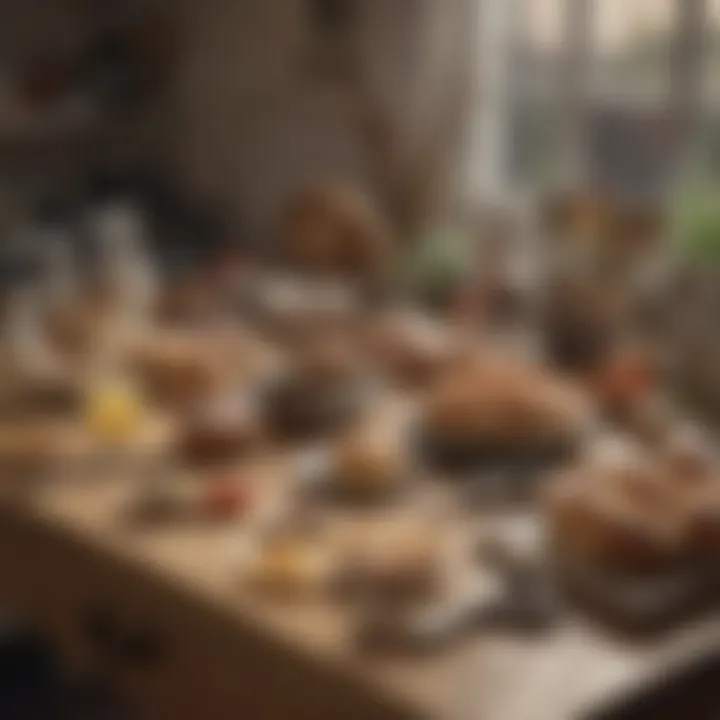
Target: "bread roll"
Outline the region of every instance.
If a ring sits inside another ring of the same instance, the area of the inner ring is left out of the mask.
[[[334,453],[332,468],[334,486],[341,492],[354,497],[363,498],[382,496],[397,490],[406,479],[409,469],[409,457],[401,437],[381,429],[364,428],[349,434],[340,441]]]
[[[338,275],[362,279],[376,278],[382,271],[389,258],[391,247],[388,230],[380,214],[367,197],[355,189],[335,183],[318,183],[306,187],[291,198],[283,212],[280,223],[278,250],[281,261],[293,268],[307,273]]]
[[[455,373],[440,384],[431,394],[426,407],[426,426],[432,436],[442,441],[460,445],[475,443],[518,447],[574,438],[583,430],[587,421],[587,407],[582,397],[568,387],[533,368],[526,368],[511,364],[503,365],[493,362],[480,364]]]

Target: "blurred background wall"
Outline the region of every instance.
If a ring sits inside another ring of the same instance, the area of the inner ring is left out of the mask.
[[[337,175],[364,184],[374,191],[384,191],[388,173],[399,176],[412,164],[408,156],[432,154],[435,166],[447,173],[454,147],[448,132],[443,137],[445,156],[436,159],[436,130],[460,99],[457,85],[467,47],[463,47],[463,14],[469,4],[463,0],[366,0],[354,3],[336,3],[338,16],[328,9],[327,29],[323,28],[323,4],[297,0],[208,0],[202,3],[186,2],[181,9],[179,69],[179,173],[193,191],[221,199],[252,234],[264,230],[287,192],[313,175]],[[397,166],[379,168],[380,163]]]
[[[714,0],[377,0],[27,0],[0,5],[0,222],[45,192],[74,195],[98,168],[149,174],[181,194],[212,206],[227,220],[231,233],[252,240],[265,237],[282,199],[298,184],[317,175],[345,178],[369,187],[404,230],[451,206],[463,196],[473,202],[492,185],[501,192],[543,188],[557,181],[573,137],[584,146],[586,176],[604,187],[651,190],[674,169],[665,150],[673,145],[667,127],[675,106],[702,118],[691,135],[700,139],[697,155],[720,176],[718,63],[720,2]],[[657,127],[653,140],[644,130]]]

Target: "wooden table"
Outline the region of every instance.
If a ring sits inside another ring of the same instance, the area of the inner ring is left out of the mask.
[[[399,659],[363,657],[351,644],[349,619],[335,607],[312,603],[288,606],[261,602],[241,590],[236,563],[243,536],[242,525],[214,527],[171,526],[155,530],[138,530],[119,521],[120,509],[133,489],[132,472],[120,466],[95,478],[61,480],[0,499],[0,596],[28,614],[63,647],[72,662],[106,672],[146,718],[362,718],[487,718],[491,720],[561,720],[574,717],[639,680],[720,642],[720,622],[712,618],[656,643],[633,647],[609,637],[577,617],[567,617],[556,629],[540,637],[481,632],[435,655]]]

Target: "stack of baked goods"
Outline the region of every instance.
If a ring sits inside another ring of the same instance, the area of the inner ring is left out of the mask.
[[[366,365],[357,351],[357,345],[347,335],[331,333],[326,336],[310,339],[305,346],[297,348],[290,366],[268,388],[265,398],[265,416],[271,430],[278,436],[284,438],[308,437],[340,430],[356,419],[366,403],[370,389]]]
[[[246,393],[211,399],[197,406],[182,420],[179,435],[179,449],[182,458],[192,464],[212,464],[229,462],[258,448],[262,442],[264,434],[259,411],[254,397]]]
[[[411,450],[409,427],[409,414],[401,407],[396,407],[389,403],[380,403],[359,422],[355,423],[340,435],[328,449],[326,466],[321,470],[325,477],[314,478],[320,482],[320,488],[334,498],[352,503],[382,503],[402,495],[402,491],[411,487],[417,473]]]
[[[316,598],[328,591],[337,568],[338,558],[335,545],[328,542],[327,533],[313,524],[307,525],[301,522],[287,522],[264,533],[247,550],[245,566],[245,576],[250,586],[268,596],[285,599]]]
[[[557,477],[548,487],[547,516],[557,553],[561,559],[614,576],[641,578],[691,572],[701,566],[705,570],[720,559],[720,467],[701,444],[684,437],[675,437],[658,455],[650,455],[635,448],[617,453],[612,457],[590,457]]]
[[[204,331],[169,331],[160,329],[143,336],[128,349],[130,370],[136,373],[147,394],[162,407],[183,410],[203,402],[230,388],[242,387],[260,378],[264,373],[272,371],[278,358],[271,348],[250,333],[240,328],[211,328]]]
[[[440,597],[447,588],[451,566],[450,560],[455,548],[448,530],[440,524],[417,518],[396,516],[372,518],[348,529],[338,543],[340,558],[338,568],[338,587],[356,600],[378,602],[386,605],[426,603]]]
[[[584,394],[540,367],[519,362],[513,358],[482,356],[466,362],[445,377],[434,387],[425,404],[422,432],[423,449],[431,461],[447,469],[470,469],[497,464],[541,464],[562,460],[571,455],[591,426],[592,411]]]

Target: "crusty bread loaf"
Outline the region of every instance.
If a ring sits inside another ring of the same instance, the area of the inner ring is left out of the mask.
[[[477,442],[513,445],[557,440],[572,437],[582,429],[587,417],[587,407],[582,397],[574,390],[537,369],[508,362],[489,360],[471,364],[453,373],[439,383],[430,396],[426,408],[426,426],[432,436],[441,440],[457,444]]]
[[[391,250],[388,231],[380,214],[367,197],[355,189],[333,183],[323,184],[311,184],[297,193],[290,199],[281,216],[278,242],[278,252],[282,262],[299,271],[324,274],[335,274],[364,279],[378,275],[387,261]]]

